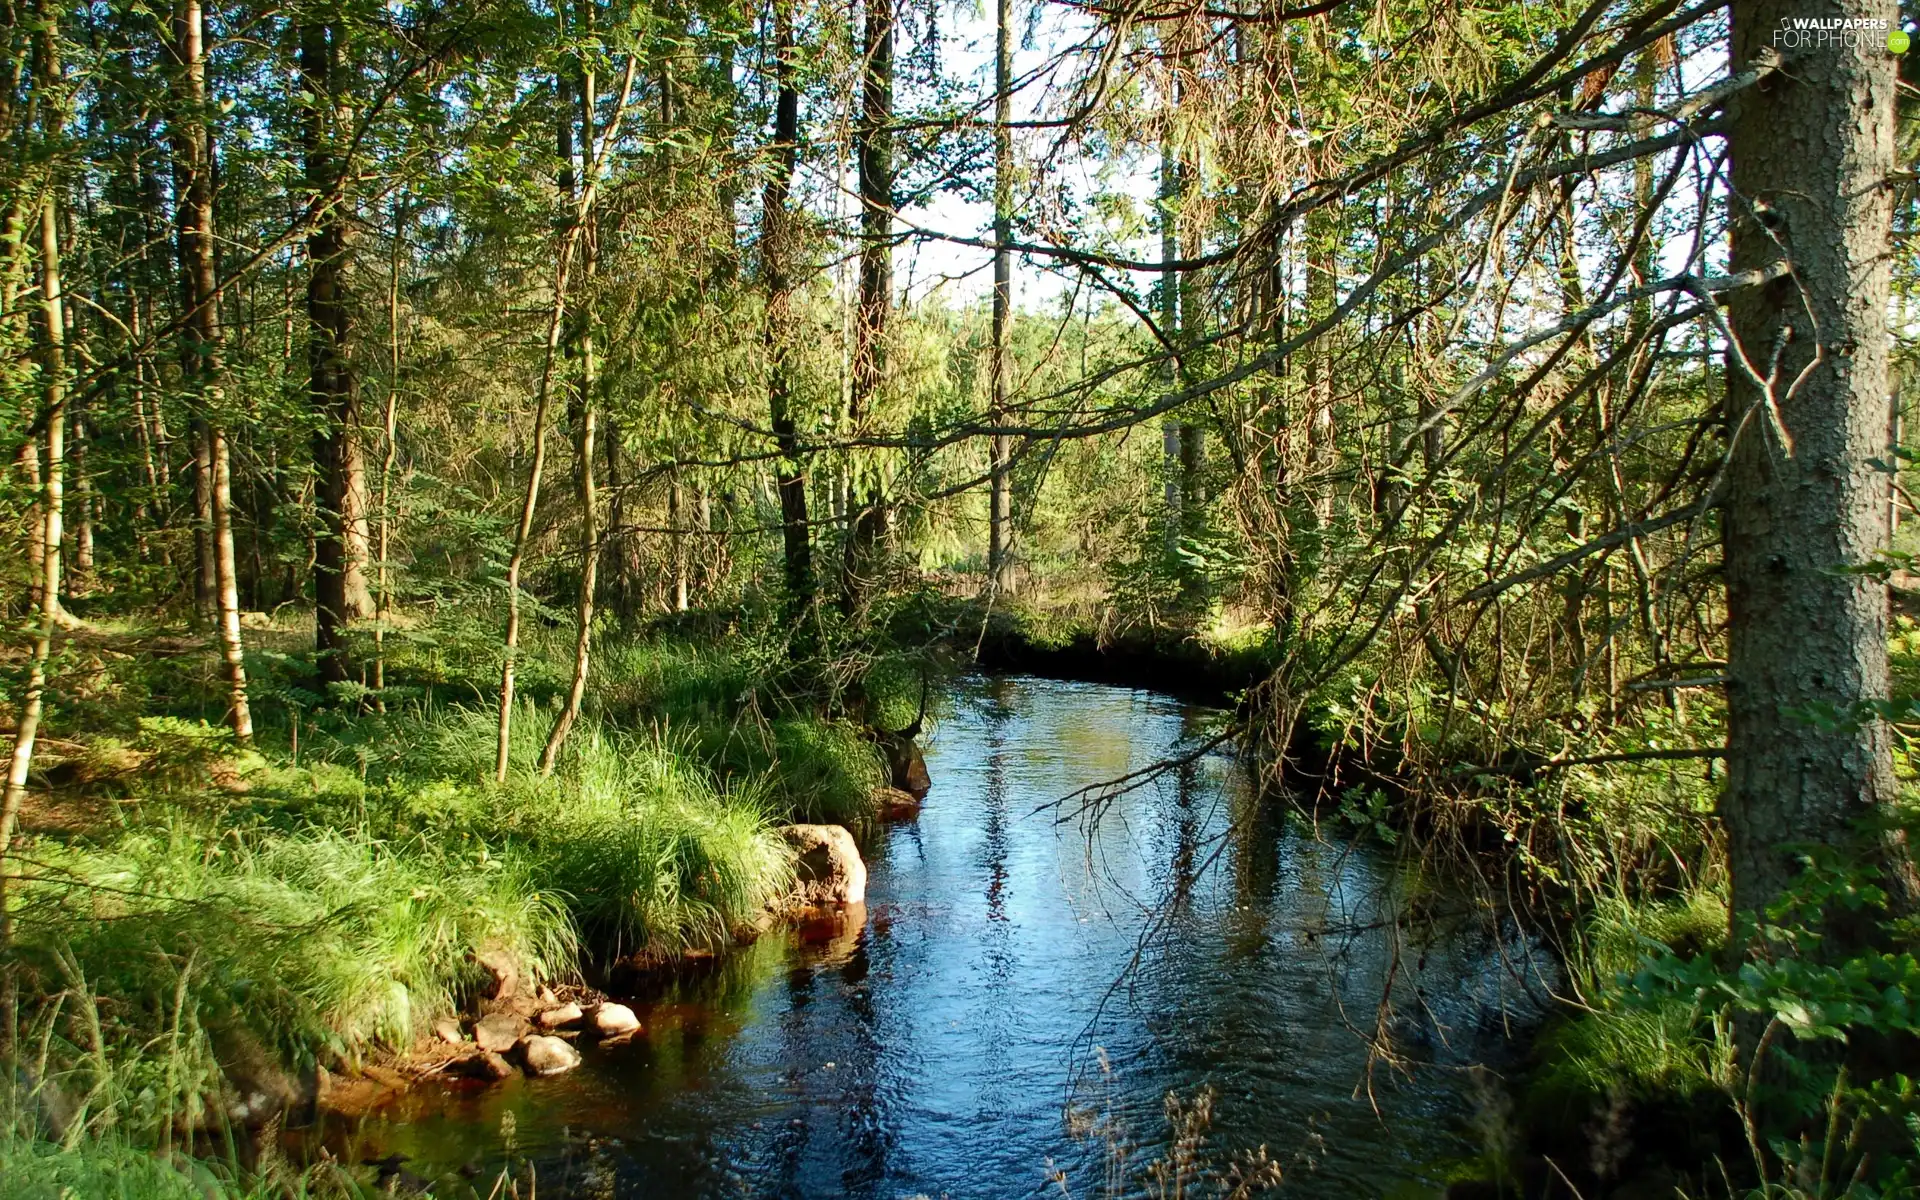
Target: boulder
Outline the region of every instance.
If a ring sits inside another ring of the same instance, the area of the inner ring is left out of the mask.
[[[921,801],[910,793],[894,787],[883,787],[875,790],[874,797],[879,818],[888,821],[910,820],[917,816],[921,807]]]
[[[632,1033],[640,1029],[641,1023],[630,1007],[609,1002],[596,1005],[588,1017],[592,1030],[601,1037],[616,1037]]]
[[[888,760],[890,783],[892,787],[908,794],[918,801],[924,799],[930,790],[931,782],[923,754],[911,733],[888,736],[882,743]]]
[[[551,1030],[579,1024],[583,1018],[583,1011],[578,1003],[569,1003],[539,1012],[533,1022],[543,1030]]]
[[[482,997],[499,1004],[510,1002],[518,995],[521,975],[517,959],[508,951],[497,948],[487,948],[474,953],[473,960],[486,973],[481,989]]]
[[[780,827],[779,832],[796,853],[796,890],[791,902],[799,906],[847,905],[864,903],[867,871],[850,832],[841,826],[817,824],[797,824]]]
[[[473,1025],[474,1040],[482,1050],[497,1053],[504,1053],[515,1046],[526,1029],[526,1022],[516,1014],[505,1012],[497,1012],[482,1018]]]
[[[433,1032],[439,1041],[453,1045],[458,1045],[466,1042],[466,1036],[457,1021],[446,1017],[435,1019],[432,1025]]]
[[[581,1061],[579,1053],[565,1041],[559,1038],[545,1035],[530,1035],[520,1042],[521,1057],[529,1074],[540,1076],[557,1074],[577,1067]]]
[[[515,1072],[515,1068],[502,1054],[490,1051],[483,1051],[464,1061],[466,1072],[476,1078],[497,1082],[511,1077]]]

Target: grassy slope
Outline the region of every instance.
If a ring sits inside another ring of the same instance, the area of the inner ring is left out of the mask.
[[[239,751],[218,728],[186,715],[207,703],[197,655],[152,655],[135,636],[69,648],[69,658],[97,664],[39,765],[44,792],[11,901],[22,980],[14,1089],[0,1100],[0,1176],[51,1195],[254,1194],[267,1186],[250,1173],[166,1164],[139,1149],[168,1145],[177,1130],[221,1128],[221,1107],[259,1081],[407,1048],[481,982],[471,952],[504,947],[540,979],[562,981],[577,973],[583,953],[661,958],[726,942],[791,885],[790,855],[773,827],[786,819],[866,821],[883,769],[870,744],[853,727],[787,711],[758,695],[754,659],[671,642],[616,644],[604,654],[599,700],[549,779],[531,769],[551,716],[546,694],[559,671],[537,643],[515,723],[514,771],[504,786],[491,783],[495,713],[478,703],[446,704],[446,695],[484,696],[488,665],[446,651],[455,638],[420,639],[392,660],[387,714],[313,705],[295,658],[263,656],[261,737],[255,750]],[[274,1185],[280,1195],[312,1183],[303,1177]]]

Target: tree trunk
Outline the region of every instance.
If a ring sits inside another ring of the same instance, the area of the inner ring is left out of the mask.
[[[686,533],[684,525],[686,519],[683,486],[677,468],[670,479],[668,503],[673,591],[673,611],[680,614],[689,610],[689,559]]]
[[[1726,419],[1733,444],[1723,509],[1728,608],[1728,786],[1722,800],[1735,912],[1760,913],[1789,888],[1797,873],[1796,845],[1849,845],[1863,822],[1886,808],[1894,793],[1887,728],[1860,707],[1889,695],[1887,586],[1878,576],[1847,571],[1872,562],[1883,547],[1890,478],[1870,462],[1884,454],[1888,421],[1890,173],[1894,170],[1894,59],[1878,46],[1808,52],[1728,102],[1728,139],[1735,207],[1730,268],[1737,273],[1789,258],[1793,275],[1732,293],[1728,315],[1738,345],[1729,353]],[[1732,8],[1732,62],[1744,66],[1768,49],[1782,17],[1897,18],[1892,0],[1740,0]],[[1877,868],[1896,894],[1911,891],[1905,846],[1878,835],[1870,838]],[[1764,375],[1778,358],[1769,388],[1758,385],[1746,364]],[[1867,932],[1834,930],[1843,946]]]
[[[571,203],[558,251],[552,304],[549,315],[533,420],[531,464],[506,575],[508,611],[498,706],[495,781],[504,783],[509,770],[511,728],[516,682],[516,660],[520,629],[520,578],[542,488],[546,450],[546,435],[556,363],[565,333],[568,294],[574,255],[584,218],[583,205]],[[563,114],[558,141],[559,174],[562,194],[571,200],[572,185],[570,132]],[[567,93],[564,81],[556,81],[556,96],[564,115]]]
[[[1158,313],[1163,337],[1168,342],[1161,385],[1170,393],[1179,387],[1182,378],[1178,350],[1180,307],[1179,303],[1180,281],[1175,265],[1181,253],[1176,211],[1180,193],[1180,167],[1170,132],[1163,134],[1159,187],[1159,213],[1162,262]],[[1177,563],[1181,533],[1185,525],[1185,496],[1181,471],[1182,422],[1171,413],[1162,419],[1162,454],[1164,521],[1164,548],[1169,560]]]
[[[17,455],[17,463],[32,500],[28,512],[27,548],[28,558],[27,604],[30,611],[39,611],[42,605],[45,570],[45,474],[41,452],[41,440],[30,435],[22,444]]]
[[[384,650],[385,625],[392,607],[391,588],[392,478],[397,456],[397,415],[401,358],[399,297],[408,211],[403,201],[397,197],[392,208],[394,225],[390,250],[387,304],[388,330],[388,378],[382,416],[382,452],[377,509],[376,579],[374,640],[375,652],[373,684],[375,710],[385,712],[384,690],[386,686]]]
[[[94,511],[96,501],[88,466],[88,445],[90,434],[83,408],[75,404],[70,420],[70,457],[73,473],[74,511],[73,562],[70,589],[72,595],[83,595],[91,589],[95,566]]]
[[[365,537],[364,476],[359,443],[360,409],[349,357],[352,326],[345,276],[351,250],[344,189],[346,164],[337,156],[340,37],[336,26],[315,17],[300,27],[300,70],[304,89],[313,98],[303,125],[306,182],[312,203],[325,210],[308,239],[308,400],[321,420],[313,442],[320,527],[315,545],[316,653],[322,681],[329,685],[348,682],[348,623],[372,610],[364,570]]]
[[[209,442],[203,414],[196,412],[187,421],[191,456],[191,479],[194,510],[193,533],[194,544],[193,613],[195,627],[201,630],[214,623],[217,592],[216,558],[212,540],[212,465],[208,455]]]
[[[806,470],[793,413],[795,317],[793,311],[793,277],[798,220],[788,204],[797,165],[799,100],[791,0],[774,0],[776,104],[771,148],[773,163],[763,194],[762,270],[766,299],[769,419],[779,453],[776,480],[781,509],[787,614],[795,624],[808,616],[814,602]]]
[[[887,378],[888,333],[893,287],[892,257],[894,170],[892,158],[893,44],[896,20],[894,0],[865,0],[863,115],[856,135],[862,232],[854,350],[849,401],[849,429],[857,437],[871,416]],[[841,603],[849,615],[860,612],[881,565],[883,532],[886,524],[884,490],[875,464],[868,462],[864,471],[857,452],[849,462],[848,533],[844,556]]]
[[[244,744],[251,741],[253,730],[249,701],[241,630],[236,558],[231,518],[232,494],[230,457],[227,437],[220,424],[214,423],[208,426],[209,456],[212,468],[212,509],[214,524],[212,535],[216,558],[218,628],[229,695],[228,722],[237,740]]]
[[[44,708],[51,644],[60,616],[64,451],[66,411],[65,336],[56,191],[48,189],[41,205],[41,296],[44,313],[42,351],[46,468],[43,491],[43,518],[39,526],[42,545],[39,620],[31,652],[26,689],[20,705],[4,794],[0,796],[0,946],[10,940],[10,914],[5,895],[6,857],[21,808]],[[42,64],[55,63],[52,28],[43,33]],[[57,67],[42,78],[56,77]]]
[[[183,378],[193,395],[196,412],[196,497],[204,490],[206,526],[200,537],[211,573],[211,600],[228,688],[228,721],[238,741],[246,744],[253,736],[240,625],[236,559],[233,540],[231,466],[223,412],[222,330],[219,317],[211,131],[208,121],[203,11],[199,0],[182,0],[175,17],[175,110],[171,118],[178,203],[177,242],[183,320],[180,351]]]
[[[1305,370],[1307,395],[1309,472],[1313,490],[1313,511],[1316,522],[1324,528],[1331,520],[1334,507],[1333,472],[1338,460],[1333,395],[1331,342],[1324,336],[1307,348]],[[1337,209],[1325,204],[1306,215],[1304,236],[1307,261],[1304,301],[1305,313],[1303,325],[1310,327],[1330,313],[1337,302]]]
[[[1012,202],[1011,100],[1011,0],[995,0],[995,125],[994,238],[990,381],[992,421],[1003,425],[1008,419],[1008,339],[1011,297],[1010,253]],[[990,471],[988,585],[992,593],[1012,595],[1016,585],[1012,492],[1012,439],[1007,434],[993,433],[989,441]]]
[[[583,215],[580,234],[581,278],[586,287],[576,330],[567,347],[577,364],[570,414],[575,435],[575,473],[580,571],[576,603],[576,636],[571,679],[565,702],[550,731],[539,762],[542,775],[551,775],[558,755],[582,707],[589,670],[599,551],[595,478],[598,375],[594,303],[591,288],[596,265],[597,241],[590,217]],[[580,160],[583,195],[596,181],[598,136],[595,117],[597,98],[595,73],[583,67],[579,79]]]

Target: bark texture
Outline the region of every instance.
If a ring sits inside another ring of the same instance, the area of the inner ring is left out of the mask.
[[[996,0],[995,51],[995,122],[994,237],[990,383],[993,420],[997,423],[1007,420],[1008,394],[1008,337],[1011,297],[1010,252],[1012,201],[1011,105],[1011,0]],[[1016,587],[1012,487],[1013,439],[998,432],[990,436],[989,588],[999,594],[1011,594]]]
[[[231,457],[222,411],[224,387],[216,253],[212,139],[208,120],[203,9],[198,0],[182,0],[174,20],[175,47],[174,111],[171,122],[178,206],[176,242],[184,319],[180,345],[182,374],[193,394],[196,417],[196,498],[203,498],[207,526],[197,534],[204,555],[200,578],[211,583],[210,602],[228,690],[228,723],[239,742],[249,742],[253,733],[244,661],[232,519]]]
[[[1735,911],[1761,910],[1786,889],[1798,872],[1795,845],[1847,843],[1857,822],[1891,800],[1893,784],[1887,731],[1878,720],[1847,720],[1862,703],[1888,696],[1888,594],[1882,580],[1841,569],[1869,563],[1883,546],[1890,479],[1868,461],[1887,455],[1890,174],[1894,167],[1894,59],[1874,37],[1865,47],[1792,51],[1785,68],[1731,99],[1727,118],[1735,212],[1731,269],[1740,273],[1787,257],[1792,275],[1732,294],[1726,417],[1733,444],[1725,498],[1725,552],[1729,616],[1729,778],[1723,803]],[[1897,18],[1895,4],[1875,0],[1743,0],[1732,8],[1733,61],[1744,66],[1769,51],[1782,17]],[[1908,877],[1901,846],[1880,842],[1881,864],[1896,884]],[[1822,711],[1841,720],[1809,719]]]
[[[892,253],[894,186],[892,139],[894,0],[866,0],[862,119],[858,135],[858,185],[862,207],[862,239],[849,410],[849,426],[857,436],[872,415],[886,377],[893,280]],[[859,611],[882,566],[883,544],[887,521],[884,491],[876,464],[855,458],[850,465],[848,531],[843,567],[842,606],[849,614]]]
[[[308,239],[309,401],[322,422],[314,437],[317,506],[321,523],[315,546],[316,652],[323,682],[344,684],[348,679],[347,629],[350,622],[373,612],[365,570],[367,540],[364,467],[359,436],[361,413],[350,358],[352,321],[346,274],[351,248],[343,161],[337,148],[338,29],[316,16],[301,26],[299,63],[303,87],[312,98],[303,127],[306,181],[313,203],[324,212]]]
[[[781,509],[786,592],[790,617],[797,618],[810,611],[814,599],[806,472],[794,415],[794,341],[793,284],[798,222],[788,203],[798,158],[799,95],[796,74],[792,0],[778,0],[774,6],[776,97],[771,153],[773,164],[764,189],[761,246],[763,281],[766,293],[766,329],[769,417],[779,454],[776,481]]]

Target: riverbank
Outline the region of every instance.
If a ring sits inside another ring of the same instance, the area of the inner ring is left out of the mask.
[[[509,1161],[538,1175],[542,1196],[593,1195],[613,1179],[616,1195],[1009,1196],[1041,1191],[1053,1169],[1076,1197],[1136,1196],[1148,1170],[1187,1171],[1191,1188],[1266,1148],[1296,1196],[1437,1195],[1478,1147],[1468,1118],[1476,1101],[1464,1064],[1506,1057],[1502,1010],[1526,1027],[1525,946],[1492,940],[1464,896],[1402,863],[1389,847],[1322,840],[1301,822],[1257,820],[1248,782],[1231,752],[1211,753],[1179,776],[1058,824],[1046,806],[1078,788],[1146,765],[1219,725],[1220,712],[1147,691],[1019,676],[969,676],[952,682],[925,751],[936,785],[917,821],[885,827],[864,845],[870,873],[866,912],[786,931],[623,992],[647,1030],[627,1043],[590,1047],[579,1071],[487,1089],[423,1087],[366,1125],[336,1128],[340,1155],[405,1156],[403,1167],[430,1181],[472,1163],[485,1175]],[[1391,987],[1406,1071],[1375,1064],[1347,1022],[1375,1012],[1399,945],[1423,946],[1424,962],[1407,955]],[[1448,1037],[1415,1036],[1424,991]],[[1180,1125],[1169,1126],[1167,1094],[1180,1102]],[[1109,1164],[1134,1190],[1105,1185]]]
[[[616,641],[600,649],[606,682],[551,773],[536,765],[565,670],[565,644],[535,632],[523,659],[506,780],[492,779],[497,714],[481,702],[495,669],[447,630],[420,626],[386,657],[388,687],[355,701],[319,702],[295,648],[311,640],[306,628],[255,626],[248,638],[261,649],[256,694],[284,699],[259,706],[254,743],[243,747],[206,718],[219,702],[204,642],[187,631],[95,625],[74,631],[60,653],[80,665],[36,764],[8,897],[14,985],[9,1060],[19,1065],[0,1160],[11,1178],[57,1181],[127,1147],[195,1147],[245,1193],[260,1131],[308,1119],[318,1106],[365,1110],[419,1075],[500,1069],[476,1050],[475,1018],[507,1012],[531,1034],[545,1012],[602,1001],[612,973],[717,952],[765,929],[789,904],[804,857],[780,832],[791,821],[870,826],[888,800],[886,763],[866,729],[774,701],[747,646],[730,652],[666,638]],[[541,1069],[515,1037],[512,1068]]]

